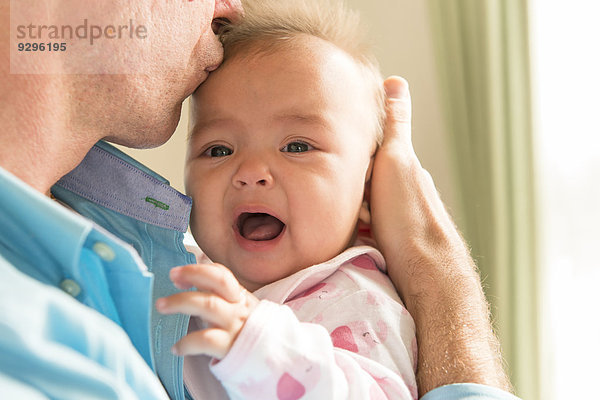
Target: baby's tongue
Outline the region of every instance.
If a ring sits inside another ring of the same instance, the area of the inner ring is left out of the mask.
[[[240,231],[242,236],[248,240],[261,241],[272,240],[280,234],[283,228],[283,223],[273,216],[266,214],[252,214],[246,218],[241,227]]]

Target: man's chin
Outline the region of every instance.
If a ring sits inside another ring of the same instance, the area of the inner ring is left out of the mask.
[[[152,124],[136,127],[132,127],[130,123],[128,127],[120,128],[124,131],[123,135],[110,135],[103,138],[105,141],[126,147],[136,149],[150,149],[158,147],[166,143],[173,135],[179,123],[181,112],[181,105],[179,105],[176,112],[173,112],[171,116],[166,116],[162,122],[156,121]]]
[[[113,144],[114,144],[133,149],[139,149],[139,150],[156,148],[162,145],[167,142],[170,137],[170,135],[160,140],[156,137],[152,137],[140,135],[140,138],[120,138],[106,137],[102,139]]]

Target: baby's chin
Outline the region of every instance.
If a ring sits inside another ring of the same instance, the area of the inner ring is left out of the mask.
[[[254,263],[244,263],[243,268],[241,269],[235,268],[238,266],[230,263],[231,267],[225,263],[221,263],[230,269],[236,277],[241,285],[252,292],[293,275],[298,272],[312,265],[301,265],[290,263],[286,265],[283,265],[274,261],[261,261]],[[268,269],[264,268],[265,263],[278,266],[278,268],[272,268]]]

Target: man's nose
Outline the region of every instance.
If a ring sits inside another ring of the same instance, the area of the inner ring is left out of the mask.
[[[273,185],[274,179],[266,162],[255,156],[254,158],[245,160],[240,164],[232,179],[232,183],[237,189],[260,187],[268,188]]]

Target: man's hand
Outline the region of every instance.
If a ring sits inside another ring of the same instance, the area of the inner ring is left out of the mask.
[[[411,138],[411,105],[407,82],[400,77],[390,77],[385,82],[388,112],[383,143],[376,153],[371,182],[371,196],[370,200],[373,235],[386,260],[390,276],[415,321],[419,348],[417,376],[420,395],[445,384],[466,382],[486,384],[507,390],[511,388],[503,370],[499,346],[490,324],[488,307],[475,266],[467,247],[442,203],[431,177],[421,166],[413,148]]]
[[[174,353],[181,356],[204,354],[220,359],[227,354],[251,313],[260,301],[240,285],[229,269],[219,264],[196,264],[173,268],[170,272],[170,278],[178,289],[186,290],[194,287],[199,291],[188,291],[175,294],[165,298],[157,299],[156,306],[158,311],[165,314],[181,313],[199,317],[210,326],[206,329],[190,333],[176,343],[173,349]]]
[[[401,294],[406,298],[432,288],[422,286],[435,283],[430,280],[437,277],[437,272],[424,268],[423,263],[429,261],[429,268],[442,269],[445,261],[437,257],[454,259],[460,256],[470,259],[467,249],[454,224],[444,207],[429,173],[423,169],[415,153],[411,138],[411,101],[407,81],[398,77],[389,77],[385,83],[387,97],[387,119],[383,142],[376,154],[371,182],[371,196],[370,200],[373,234],[388,263],[392,264],[390,274]],[[472,275],[474,271],[471,264],[462,265],[464,271]],[[436,272],[433,277],[425,277],[431,273]],[[410,298],[403,299],[410,302]]]

